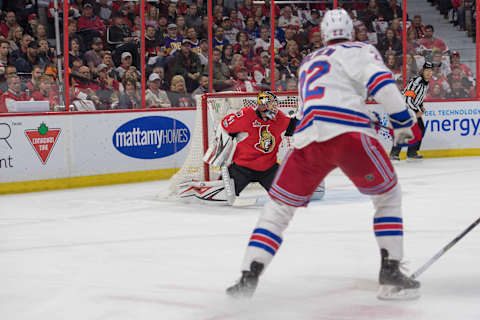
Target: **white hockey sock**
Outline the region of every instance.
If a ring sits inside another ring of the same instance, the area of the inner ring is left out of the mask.
[[[292,207],[274,200],[270,199],[264,207],[250,239],[246,251],[241,270],[249,270],[252,261],[256,261],[264,264],[265,269],[271,261],[282,243],[282,233],[287,227],[297,207]]]
[[[380,195],[372,196],[373,203],[375,208],[374,225],[373,225],[376,238],[379,247],[388,250],[390,259],[398,260],[402,260],[403,256],[403,223],[401,207],[401,189],[398,183],[392,190]]]

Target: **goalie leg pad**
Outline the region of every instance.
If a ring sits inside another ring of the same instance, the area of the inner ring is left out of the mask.
[[[219,181],[205,181],[191,180],[177,185],[178,193],[177,195],[181,198],[188,198],[193,197],[199,192],[201,192],[201,190],[205,190],[208,188],[217,186],[219,183]]]
[[[232,199],[230,192],[227,191],[225,180],[217,180],[215,181],[192,181],[183,183],[178,185],[178,196],[182,199],[190,199],[194,198],[209,204],[224,205],[232,204],[234,199]],[[228,187],[234,190],[233,180],[229,178],[228,182]]]

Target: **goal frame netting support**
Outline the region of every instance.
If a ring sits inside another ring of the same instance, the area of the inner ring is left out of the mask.
[[[189,152],[180,170],[170,179],[170,194],[176,193],[176,185],[183,182],[193,180],[202,180],[209,181],[213,179],[217,179],[219,175],[219,168],[212,168],[207,164],[204,163],[202,159],[211,142],[215,137],[215,130],[223,117],[229,114],[237,111],[244,107],[249,106],[256,107],[257,92],[223,92],[219,93],[208,93],[196,96],[196,101],[197,109],[194,130]],[[290,111],[298,109],[298,95],[296,91],[285,91],[283,92],[274,92],[279,101],[279,109],[283,112],[288,115]],[[288,139],[284,139],[283,143],[289,143]]]

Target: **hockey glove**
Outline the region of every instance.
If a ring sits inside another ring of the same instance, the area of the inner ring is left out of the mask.
[[[409,109],[405,109],[404,111],[392,114],[390,114],[390,121],[392,125],[394,133],[393,136],[393,145],[398,147],[414,145],[420,141],[421,137],[421,132],[418,126],[414,113]]]

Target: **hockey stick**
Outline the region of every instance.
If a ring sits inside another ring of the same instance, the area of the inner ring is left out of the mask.
[[[246,198],[241,198],[237,197],[232,205],[238,207],[259,206],[263,206],[269,199],[268,195],[263,195],[265,196],[261,196]]]
[[[226,165],[222,165],[221,167],[221,171],[222,179],[224,183],[226,194],[227,192],[228,203],[232,206],[235,200],[235,192],[232,187],[231,183],[231,179]]]
[[[411,278],[414,279],[418,278],[422,273],[426,270],[437,260],[451,248],[458,242],[468,233],[480,223],[480,218],[479,218],[474,222],[466,229],[449,243],[444,247],[436,254],[421,267],[411,275]]]

